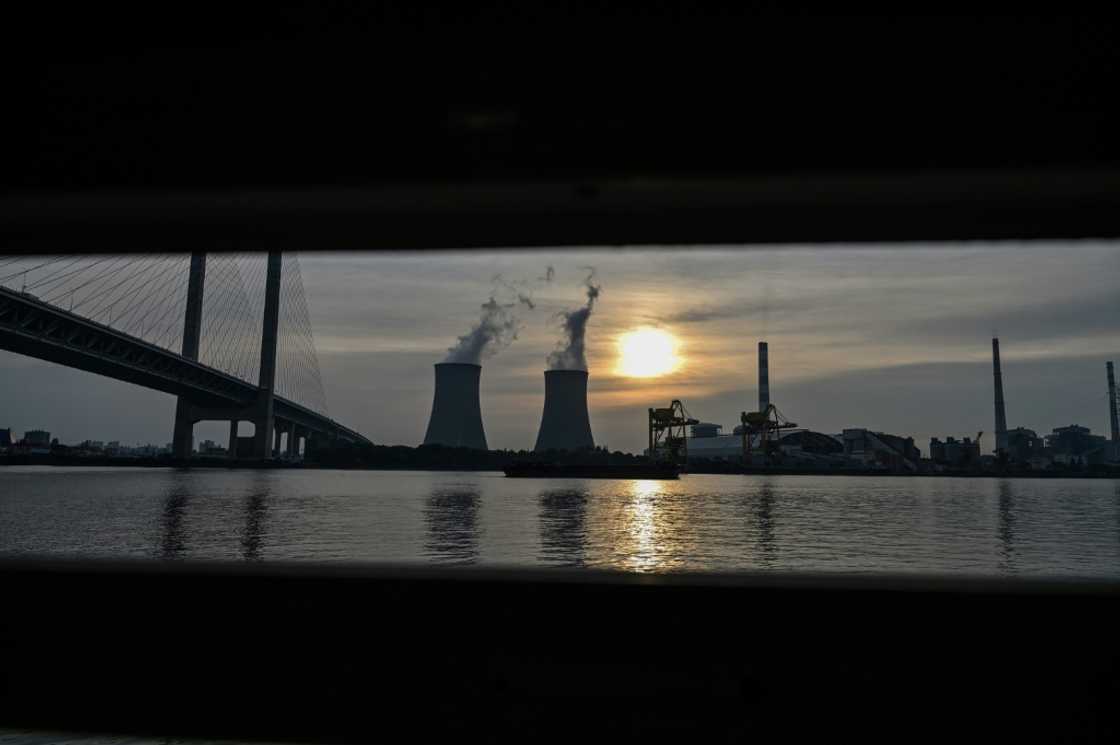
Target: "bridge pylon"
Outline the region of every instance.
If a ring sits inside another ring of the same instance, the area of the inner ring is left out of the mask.
[[[205,419],[229,419],[231,424],[230,457],[237,457],[236,427],[239,420],[252,421],[255,427],[252,451],[252,458],[263,459],[279,457],[281,432],[275,416],[275,389],[282,262],[282,252],[274,251],[268,254],[258,387],[256,398],[249,407],[225,412],[197,405],[184,395],[178,397],[174,428],[173,453],[176,458],[187,459],[192,453],[194,424]],[[206,252],[194,252],[191,257],[184,325],[182,356],[193,361],[198,361],[201,333],[206,261]]]
[[[255,458],[266,459],[278,454],[273,442],[275,425],[274,406],[274,397],[279,320],[279,312],[282,257],[280,251],[273,251],[268,253],[263,326],[258,385],[259,389],[254,420],[256,430],[253,454]]]
[[[182,356],[190,360],[198,361],[201,332],[206,263],[206,252],[194,252],[191,256],[186,304],[182,350]],[[173,438],[173,456],[183,460],[190,457],[193,447],[193,429],[195,421],[191,411],[191,402],[181,395],[177,399]]]

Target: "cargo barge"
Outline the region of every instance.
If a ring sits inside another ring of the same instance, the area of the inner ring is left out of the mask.
[[[504,470],[506,477],[538,478],[596,478],[619,479],[679,479],[680,467],[672,463],[631,464],[618,465],[532,463],[513,463]]]

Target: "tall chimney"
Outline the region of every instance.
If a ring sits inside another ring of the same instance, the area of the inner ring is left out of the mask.
[[[551,450],[567,450],[572,451],[595,448],[589,421],[587,395],[588,372],[584,370],[546,370],[545,375],[545,399],[541,424],[534,450],[540,452]]]
[[[1117,398],[1113,362],[1109,360],[1106,364],[1108,385],[1109,407],[1111,434],[1111,441],[1114,445],[1115,457],[1120,457],[1120,413],[1117,408]]]
[[[425,445],[435,444],[484,450],[488,449],[481,416],[479,390],[481,365],[466,363],[438,363],[434,365],[435,371],[435,391],[430,419],[424,441]]]
[[[1006,419],[998,338],[992,338],[994,391],[996,453],[998,454],[1006,451],[1008,443]]]
[[[765,412],[769,406],[770,402],[768,370],[768,346],[767,342],[763,341],[758,343],[758,386],[759,404],[758,411]]]

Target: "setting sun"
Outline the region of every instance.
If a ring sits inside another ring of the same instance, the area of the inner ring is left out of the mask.
[[[674,336],[662,330],[650,328],[643,328],[623,334],[619,340],[619,358],[617,373],[631,377],[655,377],[672,372],[680,365],[680,359],[677,354],[678,342]]]

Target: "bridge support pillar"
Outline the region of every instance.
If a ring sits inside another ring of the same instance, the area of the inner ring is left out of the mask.
[[[182,349],[182,356],[188,359],[197,361],[198,357],[201,331],[206,261],[206,254],[202,252],[194,252],[191,256],[188,280]],[[173,437],[173,456],[180,459],[190,458],[193,448],[193,426],[195,422],[190,419],[192,406],[180,396],[177,403]]]
[[[273,449],[274,423],[271,391],[262,391],[256,409],[256,415],[253,420],[255,428],[253,458],[263,459],[271,457]]]
[[[179,396],[177,403],[173,430],[172,453],[176,459],[187,459],[191,457],[193,449],[193,428],[195,423],[191,404]]]
[[[296,446],[297,428],[294,423],[288,423],[287,430],[288,439],[285,445],[285,455],[289,458],[294,458],[298,453],[298,447]]]
[[[230,421],[228,452],[230,459],[237,459],[238,455],[238,436],[239,420],[235,418]]]

